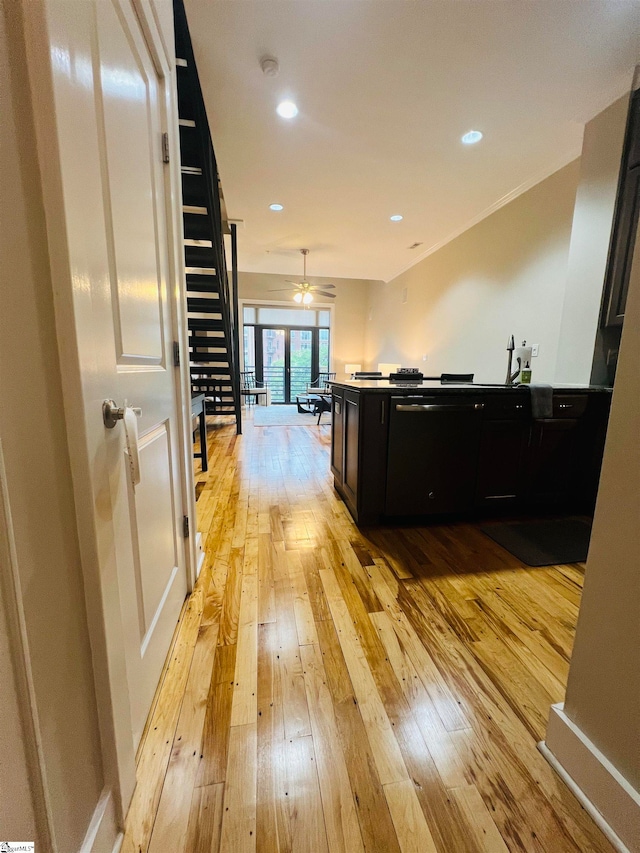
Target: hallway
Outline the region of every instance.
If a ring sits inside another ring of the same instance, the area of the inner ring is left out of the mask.
[[[198,523],[206,545],[206,561],[195,590],[184,609],[138,755],[138,783],[127,821],[124,853],[254,853],[358,853],[430,853],[611,851],[610,845],[535,748],[545,733],[549,706],[563,697],[583,578],[581,566],[523,569],[514,558],[470,524],[358,530],[334,491],[329,472],[330,427],[254,427],[249,412],[244,435],[236,438],[235,427],[209,419],[210,472],[198,475]]]

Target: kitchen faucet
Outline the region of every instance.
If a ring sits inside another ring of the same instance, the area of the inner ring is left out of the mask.
[[[512,367],[513,353],[515,349],[515,344],[514,337],[512,334],[507,344],[508,358],[508,364],[505,384],[510,386],[514,384],[516,378],[519,374],[522,366],[520,357],[517,357],[518,368],[512,372]]]

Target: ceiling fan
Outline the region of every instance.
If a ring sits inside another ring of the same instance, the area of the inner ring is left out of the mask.
[[[286,280],[293,287],[287,288],[273,289],[268,292],[278,292],[287,291],[293,293],[293,300],[298,303],[301,303],[307,306],[312,302],[315,295],[331,298],[335,298],[337,294],[326,291],[329,289],[335,289],[335,285],[331,284],[315,285],[310,284],[307,280],[306,273],[306,259],[309,252],[308,248],[299,250],[303,256],[303,281],[301,282]]]

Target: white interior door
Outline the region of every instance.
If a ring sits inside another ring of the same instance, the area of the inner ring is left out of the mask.
[[[183,558],[176,418],[175,380],[171,352],[170,304],[168,298],[167,207],[165,201],[161,136],[166,126],[164,87],[132,9],[108,0],[96,2],[100,71],[98,109],[111,293],[112,364],[105,366],[115,402],[141,408],[139,443],[140,484],[133,485],[121,424],[115,427],[113,438],[120,446],[120,460],[113,472],[112,487],[119,581],[134,741],[138,743],[187,589]]]
[[[125,804],[131,788],[133,758],[187,590],[183,520],[185,437],[179,401],[179,372],[173,366],[172,347],[177,287],[171,264],[178,199],[163,160],[163,133],[177,123],[166,45],[150,41],[150,25],[138,0],[42,0],[49,30],[54,119],[38,140],[45,172],[53,155],[46,149],[53,128],[60,167],[50,185],[60,187],[64,216],[54,198],[47,213],[54,263],[63,244],[68,285],[60,278],[58,311],[67,421],[79,440],[72,453],[80,516],[84,518],[95,542],[82,541],[88,571],[95,555],[96,587],[88,583],[90,629],[95,648],[103,642],[109,705],[103,728],[112,727],[120,771],[120,786]],[[123,421],[107,430],[102,421],[102,402],[106,399],[142,409],[138,422],[140,483],[133,483]],[[73,370],[78,373],[79,401],[73,387]],[[65,285],[71,293],[67,312]]]

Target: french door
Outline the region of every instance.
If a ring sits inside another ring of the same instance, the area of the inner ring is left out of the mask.
[[[304,394],[311,382],[315,381],[321,371],[328,371],[329,359],[329,329],[255,325],[254,329],[255,351],[255,370],[257,380],[264,383],[271,389],[271,403],[287,404],[295,402],[297,396]]]

